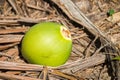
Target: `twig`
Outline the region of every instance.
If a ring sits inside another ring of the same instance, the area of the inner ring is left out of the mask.
[[[31,23],[38,23],[43,20],[47,20],[48,18],[47,17],[43,18],[40,18],[36,19],[24,17],[19,17],[21,18],[16,21],[20,22]]]
[[[0,78],[3,79],[18,80],[40,80],[42,79],[33,78],[22,76],[14,75],[6,73],[0,73]]]
[[[99,54],[100,55],[96,55],[88,58],[87,59],[79,60],[76,61],[68,64],[66,64],[62,66],[55,68],[50,67],[48,68],[49,72],[49,73],[64,77],[70,79],[70,77],[72,79],[70,80],[75,80],[75,78],[70,76],[63,73],[62,72],[65,72],[65,73],[69,73],[70,74],[72,70],[72,74],[73,73],[79,70],[83,70],[89,67],[90,67],[100,64],[104,63],[105,59],[105,55]],[[0,69],[7,70],[13,70],[28,71],[42,71],[43,67],[39,65],[29,64],[18,63],[12,62],[0,61]],[[55,70],[59,70],[63,71],[61,72],[59,72]]]
[[[9,56],[9,58],[14,58],[12,57],[16,54],[18,54],[18,50],[14,48],[9,49],[6,53],[6,54],[8,57],[7,57],[4,56],[0,57],[0,61],[4,61],[8,59]],[[5,54],[5,53],[0,52],[3,54]]]
[[[16,33],[25,32],[29,29],[25,27],[21,28],[11,29],[6,29],[2,30],[1,28],[0,33],[1,34],[5,34],[12,33]]]
[[[20,17],[20,18],[13,20],[0,20],[0,25],[20,25],[20,22],[29,23],[39,23],[41,21],[49,19],[47,18],[48,17],[35,19],[26,17]]]
[[[84,53],[85,55],[86,53],[85,57],[87,57],[91,55],[90,53],[89,53],[92,46],[98,38],[98,36],[96,36],[93,41],[89,44]]]
[[[7,0],[11,5],[15,11],[18,15],[20,14],[16,6],[15,1],[16,0]]]
[[[99,54],[96,55],[82,60],[80,59],[74,62],[69,63],[67,64],[63,64],[65,65],[55,68],[50,67],[47,69],[52,69],[65,70],[65,72],[68,68],[71,72],[71,69],[74,73],[77,69],[81,70],[86,69],[86,68],[94,66],[100,64],[104,63],[105,59],[105,55]],[[41,71],[43,67],[39,65],[29,64],[25,64],[12,62],[0,61],[0,69],[16,70],[29,71]]]
[[[17,4],[16,0],[7,0],[13,8],[15,10],[16,14],[20,15],[24,15],[22,10],[18,4]]]
[[[65,74],[57,70],[52,70],[51,73],[52,74],[56,75],[61,76],[70,80],[78,80],[76,78]],[[80,80],[82,80],[81,78]]]
[[[7,70],[14,70],[27,71],[40,71],[44,68],[43,67],[39,65],[29,64],[17,63],[13,62],[1,61],[0,62],[0,69]]]
[[[0,51],[0,56],[11,58],[11,56],[7,54],[5,54],[1,52]]]
[[[13,43],[4,45],[0,45],[0,50],[4,50],[8,48],[12,47],[20,43],[18,42]]]
[[[18,16],[0,16],[0,19],[6,19],[11,20],[9,19],[14,20],[19,18],[19,16]]]
[[[101,47],[95,51],[94,55],[95,55],[101,51],[99,50],[101,50],[105,47],[109,45],[108,43],[106,44],[102,45],[104,46],[101,45]]]
[[[78,36],[73,37],[72,39],[77,39],[87,36],[84,32],[83,34],[82,34]]]
[[[0,43],[9,43],[16,42],[20,42],[24,35],[0,35]]]
[[[0,20],[0,25],[6,24],[10,24],[8,25],[13,24],[17,24],[17,20]]]
[[[38,10],[43,11],[44,11],[44,9],[37,6],[32,5],[28,4],[26,4],[27,7]]]
[[[101,64],[105,62],[105,55],[99,54],[92,56],[85,59],[80,60],[82,59],[78,59],[78,60],[64,65],[57,68],[58,69],[62,70],[63,68],[63,71],[67,73],[72,73],[70,72],[74,73],[80,70],[83,70],[89,67],[90,67]]]
[[[42,72],[40,74],[39,78],[43,80],[47,80],[48,72],[47,66],[44,66]]]

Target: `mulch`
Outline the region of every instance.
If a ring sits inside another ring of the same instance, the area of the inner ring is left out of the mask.
[[[120,80],[120,62],[111,59],[117,56],[120,56],[120,15],[119,17],[120,4],[119,6],[120,1],[118,0],[1,0],[0,3],[0,79],[3,80],[41,80],[40,78],[40,74],[43,70],[43,66],[41,65],[31,64],[25,61],[21,54],[20,49],[21,51],[21,41],[26,32],[35,24],[38,23],[45,21],[50,21],[59,23],[65,26],[70,30],[73,42],[73,45],[71,55],[68,61],[64,65],[57,67],[48,67],[48,79],[51,80]],[[112,9],[116,12],[112,15],[114,16],[109,16],[107,12],[111,9]]]

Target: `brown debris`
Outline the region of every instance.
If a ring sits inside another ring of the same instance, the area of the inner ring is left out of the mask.
[[[12,29],[4,29],[2,30],[1,28],[0,33],[0,34],[4,34],[17,33],[25,32],[29,29],[25,27],[24,28],[20,28],[16,29],[18,28]]]
[[[41,80],[39,79],[27,77],[16,75],[14,75],[6,73],[0,73],[0,77],[1,79],[5,79],[18,80]]]
[[[65,26],[70,30],[72,37],[73,42],[73,46],[70,58],[69,59],[66,64],[63,65],[55,68],[49,67],[48,66],[48,71],[50,79],[53,80],[65,79],[76,80],[91,80],[89,79],[98,80],[114,80],[115,78],[120,79],[120,69],[119,67],[120,65],[118,61],[111,61],[113,57],[120,55],[120,26],[119,13],[120,7],[119,5],[120,1],[118,0],[49,0],[51,1],[43,0],[1,0],[0,5],[0,79],[19,80],[41,80],[39,79],[38,78],[39,74],[38,73],[42,71],[43,67],[41,65],[29,64],[24,60],[21,54],[20,49],[21,41],[24,35],[29,29],[33,24],[39,23],[43,21],[50,21],[57,22],[64,25]],[[108,16],[107,14],[110,9],[114,9],[116,14],[112,16]],[[114,22],[106,20],[109,18],[113,17],[111,18],[115,21]],[[111,69],[113,71],[110,73]],[[34,74],[35,75],[30,75],[30,74]]]
[[[14,46],[20,43],[18,42],[13,43],[4,45],[0,45],[0,50],[4,50]]]
[[[0,35],[0,43],[9,43],[16,42],[20,42],[23,37],[23,35]]]

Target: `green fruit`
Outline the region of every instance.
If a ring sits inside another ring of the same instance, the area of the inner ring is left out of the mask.
[[[67,28],[59,24],[51,22],[43,22],[38,24],[37,24],[32,27],[25,35],[22,41],[22,49],[21,51],[24,58],[29,62],[34,64],[38,64],[48,66],[59,66],[65,63],[68,59],[70,55],[72,47],[72,42],[70,32],[66,29]]]

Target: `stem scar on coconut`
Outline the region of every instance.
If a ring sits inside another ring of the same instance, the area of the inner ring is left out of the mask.
[[[29,31],[24,35],[21,46],[21,51],[22,55],[26,60],[27,61],[30,63],[35,64],[46,66],[56,67],[61,65],[65,64],[65,63],[68,59],[72,50],[72,41],[70,32],[67,28],[60,24],[52,22],[42,22],[40,23],[35,25],[31,27]]]

